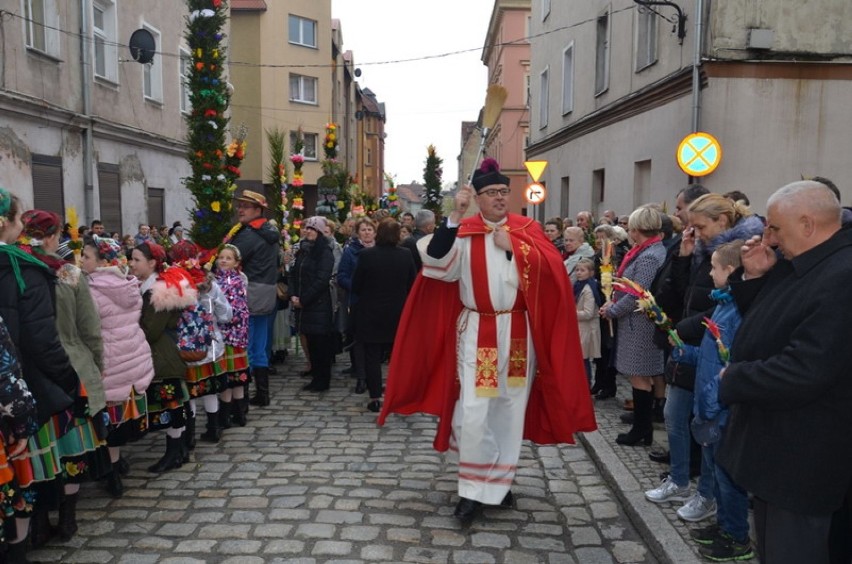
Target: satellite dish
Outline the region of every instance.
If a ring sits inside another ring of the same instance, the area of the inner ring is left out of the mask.
[[[129,48],[132,58],[137,62],[143,64],[147,64],[152,62],[156,51],[155,39],[151,32],[145,29],[138,29],[132,33],[129,42]]]
[[[356,68],[354,72],[355,77],[360,77],[362,73],[361,69],[360,68]]]

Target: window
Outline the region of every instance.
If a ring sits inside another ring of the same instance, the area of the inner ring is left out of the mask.
[[[639,161],[634,163],[634,188],[633,192],[634,208],[651,201],[651,184],[652,160]]]
[[[545,21],[549,14],[551,10],[551,0],[540,0],[541,8],[541,21]]]
[[[191,109],[190,89],[188,84],[190,72],[190,68],[192,61],[190,52],[184,48],[180,48],[179,80],[180,88],[180,111],[183,113],[189,113]]]
[[[301,75],[290,74],[290,101],[297,102],[315,104],[317,103],[317,85],[318,79]]]
[[[562,115],[570,113],[573,109],[573,78],[574,70],[573,47],[573,41],[563,51],[563,70],[562,93]]]
[[[318,140],[318,134],[312,133],[306,133],[302,132],[304,147],[301,154],[304,156],[306,160],[317,160]],[[297,136],[297,131],[290,131],[290,141],[291,153],[296,144]]]
[[[118,68],[116,9],[114,0],[96,0],[93,5],[93,20],[94,66],[95,76],[113,82],[118,82]]]
[[[41,209],[55,212],[61,216],[65,214],[64,206],[62,157],[32,154],[31,166],[33,187],[33,203],[34,209]]]
[[[100,214],[99,216],[108,232],[116,231],[123,234],[121,207],[121,200],[120,177],[118,164],[97,163],[98,190],[100,205]],[[161,222],[156,225],[162,225]]]
[[[570,208],[570,177],[566,176],[561,178],[561,199],[560,204],[562,212],[562,217],[568,217],[569,212]]]
[[[530,106],[530,102],[531,82],[529,73],[527,72],[524,77],[525,93],[525,105],[528,109]]]
[[[27,48],[33,49],[54,56],[59,56],[59,32],[58,28],[59,18],[56,4],[56,0],[23,0],[24,28],[25,43]]]
[[[365,165],[368,166],[372,166],[372,149],[368,147],[366,150]]]
[[[163,102],[162,63],[162,57],[155,54],[151,62],[143,65],[143,92],[145,99],[159,102]],[[159,31],[147,25],[143,24],[143,28],[149,31],[154,36],[155,45],[161,45],[161,35]]]
[[[593,171],[592,186],[592,208],[591,210],[594,217],[598,217],[600,204],[605,200],[605,169],[598,169]]]
[[[609,30],[609,12],[607,11],[600,15],[597,19],[596,54],[595,83],[595,96],[599,95],[603,93],[608,89],[609,71],[609,47],[610,43]]]
[[[317,36],[317,25],[316,21],[311,20],[290,14],[289,17],[289,43],[315,48],[317,47],[316,34]]]
[[[148,197],[148,225],[154,225],[161,226],[165,224],[165,188],[159,188],[149,187],[147,191]]]
[[[545,128],[548,124],[548,116],[549,96],[548,92],[549,88],[549,77],[548,79],[549,69],[545,68],[540,75],[540,101],[539,114],[540,128]]]
[[[643,9],[641,7],[637,12],[636,58],[635,67],[635,71],[639,71],[653,64],[657,59],[657,14],[647,8]]]

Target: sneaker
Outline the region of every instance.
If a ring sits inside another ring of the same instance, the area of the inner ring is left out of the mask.
[[[650,501],[656,503],[663,503],[673,501],[685,501],[690,498],[691,492],[688,484],[682,487],[677,485],[669,476],[664,479],[660,486],[654,489],[646,491],[644,495]]]
[[[717,523],[709,526],[690,530],[689,533],[691,538],[697,543],[703,545],[710,545],[718,541],[723,538],[723,532]]]
[[[715,515],[717,511],[715,500],[705,498],[700,493],[696,492],[684,505],[677,510],[677,516],[686,521],[695,522],[701,521]]]
[[[750,540],[748,539],[741,543],[735,540],[722,532],[722,538],[711,545],[700,547],[699,552],[703,557],[709,560],[718,562],[751,560],[757,556]]]

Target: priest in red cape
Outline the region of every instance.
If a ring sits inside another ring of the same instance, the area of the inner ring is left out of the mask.
[[[419,242],[424,267],[409,296],[399,324],[389,371],[385,401],[377,423],[383,426],[389,414],[432,413],[440,418],[434,445],[438,451],[458,451],[458,502],[454,515],[464,523],[472,521],[483,505],[513,505],[512,486],[524,438],[539,444],[574,443],[574,433],[595,431],[596,425],[584,367],[572,288],[559,253],[534,219],[508,213],[509,178],[501,174],[496,160],[487,158],[472,177],[472,184],[457,191],[454,210],[429,241],[426,237]],[[481,213],[461,220],[474,197]]]

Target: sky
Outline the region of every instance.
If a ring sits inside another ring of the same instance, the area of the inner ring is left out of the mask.
[[[455,181],[458,176],[457,158],[461,149],[461,121],[476,121],[485,100],[487,85],[487,71],[481,57],[494,0],[431,0],[424,2],[405,0],[332,0],[332,17],[341,20],[343,50],[352,50],[355,66],[362,74],[357,80],[361,88],[369,88],[386,109],[385,171],[395,177],[396,184],[422,183],[428,145],[434,144],[439,157],[443,159],[443,183]],[[410,61],[425,57],[436,57],[431,59]]]

